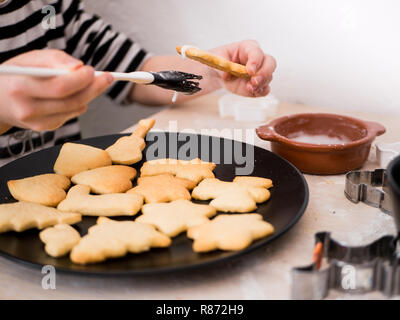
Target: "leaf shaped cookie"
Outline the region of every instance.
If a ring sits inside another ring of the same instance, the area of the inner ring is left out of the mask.
[[[121,164],[130,165],[140,161],[142,158],[142,152],[145,147],[145,142],[144,138],[149,130],[154,126],[155,120],[153,119],[144,119],[139,121],[138,126],[134,132],[129,136],[125,136],[120,138],[112,145],[106,149],[112,160],[113,164]]]
[[[122,193],[132,188],[132,184],[131,180],[135,178],[136,174],[136,170],[131,167],[120,165],[114,165],[94,169],[78,173],[71,178],[71,181],[75,184],[79,184],[86,185],[90,186],[92,192],[98,194],[118,193]]]
[[[200,200],[204,200],[215,199],[210,202],[210,205],[223,212],[249,212],[255,210],[257,207],[257,203],[261,203],[267,201],[271,194],[265,186],[272,186],[272,181],[268,179],[256,177],[247,177],[239,178],[237,177],[235,182],[227,182],[214,178],[204,180],[192,191],[192,198]]]
[[[57,209],[30,202],[21,201],[19,202],[0,205],[0,233],[10,231],[15,231],[20,232],[25,230],[34,228],[41,229],[58,224],[74,224],[81,221],[81,215],[77,213],[66,212],[62,212]]]
[[[169,236],[173,237],[185,231],[190,227],[208,222],[210,217],[216,215],[216,209],[208,205],[191,203],[193,202],[186,200],[178,200],[168,203],[157,203],[144,205],[142,209],[142,215],[138,217],[135,221],[150,224],[156,227],[160,231]]]
[[[80,234],[74,228],[69,225],[65,224],[58,224],[53,227],[47,228],[39,233],[40,240],[45,244],[45,249],[46,253],[53,257],[60,257],[65,255],[70,252],[75,245],[80,241]]]
[[[55,206],[67,196],[65,191],[70,185],[70,180],[64,176],[57,174],[43,174],[18,180],[9,180],[7,183],[10,192],[13,197],[18,200],[38,203],[47,206]]]
[[[193,246],[193,250],[196,252],[206,252],[221,249],[219,250],[234,251],[241,250],[249,246],[253,241],[267,236],[273,233],[274,229],[272,225],[262,220],[262,216],[258,214],[253,214],[225,215],[219,215],[212,220],[201,225],[195,226],[188,229],[187,236],[192,239],[194,239]]]
[[[143,196],[146,203],[168,202],[179,199],[186,199],[190,201],[191,197],[188,189],[193,189],[195,185],[192,181],[184,179],[177,178],[172,175],[168,174],[163,174],[162,175],[143,177],[138,179],[138,185],[126,193],[134,193],[139,194]]]
[[[65,200],[60,203],[57,208],[61,211],[69,211],[78,212],[84,215],[95,216],[112,216],[135,215],[141,208],[143,204],[143,197],[138,194],[117,193],[98,195],[90,195],[90,187],[85,185],[76,185],[70,189]]]
[[[70,257],[74,263],[83,264],[94,263],[103,261],[109,258],[115,258],[125,256],[128,252],[137,253],[147,251],[154,247],[168,247],[171,242],[170,238],[160,232],[156,231],[154,227],[147,224],[131,221],[115,221],[101,216],[97,221],[97,224],[89,228],[88,232],[72,250]]]
[[[179,178],[190,180],[197,184],[202,180],[206,178],[213,178],[214,176],[213,171],[216,165],[210,162],[204,162],[197,158],[189,161],[172,159],[161,159],[151,160],[144,163],[140,171],[142,176],[152,176],[167,173],[174,175]]]
[[[63,175],[67,177],[71,177],[80,172],[100,167],[107,166],[112,164],[111,159],[107,152],[101,149],[86,145],[82,144],[70,143],[65,143],[62,147],[60,151],[59,155],[54,165],[54,171],[59,174]]]

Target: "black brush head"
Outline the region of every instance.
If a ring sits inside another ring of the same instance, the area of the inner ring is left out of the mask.
[[[159,72],[151,72],[155,80],[150,84],[153,84],[163,88],[183,93],[189,95],[199,92],[201,89],[199,86],[199,82],[189,80],[201,80],[203,77],[199,75],[192,74],[179,71],[161,71]]]

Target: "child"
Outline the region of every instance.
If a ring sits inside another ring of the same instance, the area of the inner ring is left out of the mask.
[[[247,40],[219,47],[209,51],[230,60],[245,65],[251,76],[251,80],[235,78],[193,61],[184,60],[178,56],[152,56],[136,42],[117,32],[95,15],[85,13],[82,3],[78,0],[0,0],[0,64],[71,69],[68,75],[46,78],[39,78],[24,76],[0,76],[0,165],[36,149],[79,139],[80,133],[77,117],[86,111],[88,103],[103,92],[119,103],[137,102],[150,105],[170,104],[173,92],[153,86],[135,85],[129,82],[114,82],[110,74],[94,77],[94,70],[114,71],[118,72],[176,70],[203,75],[200,85],[203,89],[193,96],[206,94],[223,86],[232,92],[246,96],[266,96],[269,91],[269,84],[276,66],[275,60],[270,56],[263,53],[256,41]],[[48,28],[44,21],[48,13],[53,11],[56,15],[53,20],[55,28]],[[180,95],[178,101],[184,101],[193,97]]]

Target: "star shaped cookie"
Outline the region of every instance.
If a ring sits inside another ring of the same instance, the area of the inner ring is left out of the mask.
[[[247,247],[255,240],[266,237],[274,232],[274,229],[272,225],[262,220],[262,216],[259,214],[252,214],[228,215],[224,214],[218,216],[212,220],[200,225],[189,228],[186,235],[193,240],[194,238],[193,247],[194,252],[206,252],[216,250],[236,251],[241,250]]]
[[[169,203],[156,203],[144,205],[142,209],[142,215],[138,217],[135,221],[150,224],[156,227],[160,231],[170,237],[173,237],[185,231],[190,227],[208,222],[210,217],[214,216],[216,213],[216,209],[208,205],[191,203],[193,202],[186,200],[177,200]]]

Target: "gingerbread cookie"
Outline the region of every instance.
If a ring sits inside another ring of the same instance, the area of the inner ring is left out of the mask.
[[[98,195],[90,195],[90,187],[85,185],[76,185],[70,189],[65,200],[60,203],[57,208],[61,211],[69,211],[78,212],[84,215],[95,216],[112,216],[135,215],[141,208],[143,204],[143,197],[138,194],[117,193]]]
[[[161,174],[163,175],[151,176],[147,176],[139,178],[137,184],[139,185],[126,192],[129,193],[134,193],[142,195],[144,198],[144,202],[148,203],[167,202],[179,199],[185,199],[190,200],[191,198],[190,194],[188,190],[193,189],[195,185],[192,181],[175,177],[170,174]]]
[[[186,57],[204,64],[216,69],[220,70],[241,78],[251,78],[247,70],[246,66],[236,63],[230,61],[226,59],[206,51],[199,49],[195,47],[186,47],[183,54],[182,50],[183,46],[177,46],[176,49],[178,53]]]
[[[114,165],[94,169],[78,173],[71,178],[71,181],[75,184],[79,184],[86,185],[90,186],[92,192],[98,194],[118,193],[122,193],[132,188],[132,184],[131,180],[135,178],[136,174],[136,170],[131,167],[120,165]]]
[[[139,162],[142,158],[142,152],[145,147],[145,142],[144,138],[149,130],[154,126],[155,120],[153,119],[145,119],[139,121],[138,126],[134,132],[129,136],[125,136],[120,138],[112,145],[106,149],[112,160],[113,164],[123,164],[130,165]]]
[[[147,251],[154,247],[168,247],[171,242],[170,238],[155,230],[153,226],[142,223],[130,221],[116,221],[103,217],[97,219],[97,224],[89,228],[88,232],[72,250],[70,257],[73,262],[79,264],[84,264],[100,262],[110,258],[115,258],[124,256],[128,253],[138,253]]]
[[[62,147],[58,157],[54,165],[54,171],[59,174],[63,175],[67,177],[71,177],[80,172],[100,167],[107,166],[112,164],[111,159],[107,152],[101,149],[86,145],[82,144],[70,143],[65,143]]]
[[[69,188],[70,184],[70,180],[64,176],[57,174],[43,174],[18,180],[9,180],[7,183],[11,195],[17,200],[38,203],[47,206],[55,206],[67,196],[65,190]]]
[[[215,178],[205,179],[192,191],[192,198],[200,200],[204,200],[215,199],[210,202],[210,205],[216,208],[217,210],[225,212],[249,212],[257,208],[257,203],[261,203],[267,201],[270,196],[270,192],[264,187],[253,186],[255,183],[259,184],[261,180],[256,180],[248,179],[251,177],[246,177],[246,179],[240,179],[235,182],[226,182]]]
[[[60,257],[65,255],[70,252],[75,245],[80,241],[80,234],[74,228],[69,225],[65,224],[58,224],[53,227],[47,228],[40,232],[39,236],[41,241],[45,244],[45,249],[46,253],[53,257]]]
[[[19,202],[0,205],[0,233],[11,231],[21,232],[25,230],[34,228],[41,229],[58,224],[74,224],[81,221],[81,215],[77,213],[67,212],[62,212],[57,209],[30,202],[21,201]]]
[[[219,250],[234,251],[241,250],[249,246],[253,241],[267,236],[273,233],[274,229],[272,225],[262,220],[262,216],[258,214],[242,214],[240,215],[220,215],[212,220],[200,225],[189,228],[187,234],[189,238],[194,239],[193,246],[193,250],[196,252],[206,252],[221,249]]]
[[[191,203],[193,202],[186,200],[178,200],[168,203],[157,203],[144,205],[142,209],[142,215],[138,217],[135,221],[150,224],[156,227],[157,229],[170,237],[173,237],[187,230],[187,228],[205,223],[210,220],[207,218],[214,216],[216,213],[216,209],[208,205]]]
[[[151,160],[144,163],[140,171],[142,176],[151,176],[158,175],[166,173],[172,174],[179,178],[186,179],[192,181],[197,184],[202,180],[206,178],[213,178],[214,176],[213,171],[216,165],[210,162],[204,162],[197,158],[189,161],[172,159],[163,159]]]

